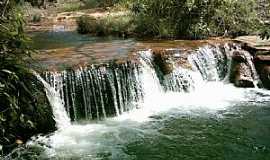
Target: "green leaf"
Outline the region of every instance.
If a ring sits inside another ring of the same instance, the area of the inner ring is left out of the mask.
[[[5,116],[4,116],[2,112],[0,115],[0,121],[5,122],[6,120]]]
[[[27,123],[31,128],[35,128],[34,123],[32,121],[28,120]]]
[[[24,114],[21,114],[20,119],[20,120],[23,124],[25,122],[25,118]]]

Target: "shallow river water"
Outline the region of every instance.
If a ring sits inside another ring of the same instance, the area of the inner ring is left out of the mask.
[[[86,160],[270,160],[270,91],[256,88],[245,89],[241,88],[237,88],[225,81],[208,82],[201,80],[195,85],[195,89],[187,93],[167,92],[161,91],[159,83],[153,69],[148,66],[144,66],[141,77],[145,94],[144,101],[139,103],[137,107],[119,116],[97,121],[79,121],[66,125],[50,135],[42,135],[33,137],[26,145],[19,147],[5,159],[36,159],[75,160],[79,159]],[[132,42],[128,40],[128,45]]]

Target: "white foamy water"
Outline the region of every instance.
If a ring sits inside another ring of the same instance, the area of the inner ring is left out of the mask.
[[[102,152],[112,153],[111,159],[116,159],[120,157],[125,159],[127,155],[123,151],[121,147],[128,143],[132,143],[145,134],[157,134],[155,130],[142,130],[140,126],[147,124],[149,121],[154,120],[150,117],[164,113],[174,113],[176,117],[178,114],[197,114],[201,112],[208,112],[210,115],[217,114],[218,111],[222,111],[230,108],[240,103],[250,102],[250,97],[256,98],[256,103],[262,101],[269,101],[270,92],[268,91],[257,89],[244,89],[236,88],[230,84],[224,84],[220,82],[209,82],[197,89],[191,93],[178,93],[172,92],[166,93],[162,93],[158,96],[158,99],[145,99],[145,101],[140,108],[126,113],[114,118],[108,118],[107,120],[92,124],[81,125],[79,124],[74,124],[67,127],[63,130],[59,130],[49,137],[39,137],[38,139],[28,143],[28,145],[37,145],[37,143],[45,144],[50,147],[46,149],[45,155],[51,157],[66,158],[65,157],[97,159],[96,155]],[[263,94],[267,96],[261,96],[260,94]]]
[[[45,81],[38,73],[34,72],[33,72],[39,80],[43,83],[47,97],[52,107],[54,119],[56,123],[56,127],[61,130],[62,129],[64,129],[71,125],[70,120],[65,109],[63,100],[61,98],[59,92],[58,92]]]
[[[204,76],[208,74],[207,69],[203,69],[207,74],[197,71],[182,72],[190,75],[193,81],[194,89],[188,93],[182,92],[165,92],[159,81],[158,77],[151,63],[151,51],[141,52],[144,56],[141,62],[141,71],[138,78],[143,90],[143,101],[139,103],[137,108],[119,115],[118,111],[119,116],[90,124],[69,124],[70,122],[59,95],[39,76],[37,76],[44,84],[51,104],[53,105],[55,119],[60,130],[48,137],[37,137],[27,145],[32,145],[45,144],[45,153],[50,158],[56,158],[63,159],[67,158],[80,159],[99,159],[96,155],[100,153],[110,153],[111,159],[127,159],[128,155],[124,153],[122,146],[128,143],[132,143],[142,136],[147,132],[147,134],[158,134],[156,130],[143,130],[140,126],[147,125],[148,122],[153,120],[153,116],[160,115],[164,113],[175,113],[171,116],[177,116],[177,113],[182,114],[197,114],[201,112],[217,115],[219,111],[223,111],[231,108],[236,105],[256,103],[258,105],[262,103],[270,101],[270,92],[262,89],[249,89],[237,88],[232,85],[217,81],[219,75],[218,71],[211,72],[211,77],[214,77],[213,82],[204,81]],[[215,61],[212,55],[210,59],[204,58],[211,61]]]

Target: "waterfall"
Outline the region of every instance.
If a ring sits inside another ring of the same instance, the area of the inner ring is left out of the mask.
[[[153,59],[152,58],[152,51],[150,50],[146,50],[148,51],[141,51],[138,53],[140,57],[140,61],[142,70],[142,74],[140,75],[142,83],[143,83],[143,90],[145,94],[145,96],[152,97],[153,97],[154,94],[159,94],[163,92],[164,92],[160,83],[156,72],[152,63]]]
[[[167,91],[178,92],[187,92],[191,91],[195,89],[195,84],[193,74],[192,76],[191,71],[183,68],[178,67],[178,68],[174,70],[171,74],[164,76],[164,80],[163,84]]]
[[[117,116],[132,109],[138,105],[135,104],[142,100],[144,94],[142,89],[140,77],[140,68],[138,64],[128,61],[127,62],[118,64],[116,63],[110,63],[102,65],[94,65],[87,67],[80,67],[79,69],[67,70],[60,72],[48,72],[45,74],[45,78],[50,85],[55,87],[60,94],[64,102],[65,107],[71,119],[75,121],[96,119],[101,120],[113,116]]]
[[[60,96],[59,92],[56,91],[55,88],[51,87],[39,74],[34,71],[33,70],[34,75],[38,78],[37,79],[43,83],[47,97],[52,107],[54,119],[56,122],[56,127],[61,130],[61,129],[65,129],[66,127],[70,126],[70,120],[67,114],[66,113],[63,102]]]
[[[168,92],[192,92],[203,85],[204,81],[218,81],[225,80],[229,72],[231,52],[238,48],[227,45],[207,45],[198,49],[190,54],[176,50],[177,57],[173,57],[164,63],[172,64],[173,68],[171,72],[167,74],[163,74],[159,75],[160,71],[158,71],[157,65],[154,59],[154,54],[152,50],[138,51],[136,60],[128,60],[124,62],[117,62],[113,61],[106,64],[100,64],[76,68],[78,69],[68,69],[58,72],[46,72],[44,76],[46,80],[58,94],[58,102],[62,107],[63,112],[65,107],[66,114],[72,121],[89,120],[102,120],[108,117],[118,116],[135,108],[144,107],[143,103],[153,103]],[[186,62],[191,64],[192,69],[183,68],[181,65],[177,65],[177,58],[181,57],[181,54],[188,54]],[[174,49],[169,51],[174,54]]]
[[[254,80],[253,85],[254,83],[254,86],[258,88],[258,87],[261,83],[260,79],[254,64],[253,61],[253,57],[250,55],[245,56],[248,57],[247,60],[248,65],[250,68],[252,76]],[[247,55],[247,52],[246,53]]]
[[[225,46],[218,45],[212,46],[208,45],[200,48],[188,57],[189,61],[192,65],[193,69],[200,72],[204,80],[209,81],[219,81],[225,79],[225,78],[229,71],[230,57],[230,53],[232,48],[227,48],[230,46],[224,45]]]

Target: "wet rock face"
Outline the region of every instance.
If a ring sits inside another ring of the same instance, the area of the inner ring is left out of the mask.
[[[232,59],[230,75],[230,82],[235,84],[235,86],[240,87],[247,88],[254,87],[255,75],[254,71],[252,70],[253,66],[252,67],[253,63],[249,63],[252,61],[252,57],[249,52],[241,50],[235,50],[232,55]]]
[[[261,71],[261,75],[260,73],[261,76],[261,79],[264,86],[265,87],[268,89],[270,89],[270,65],[266,66],[264,66]]]
[[[188,52],[184,50],[176,49],[165,49],[163,50],[154,50],[153,53],[153,61],[157,68],[158,69],[162,72],[163,75],[166,75],[171,74],[176,67],[180,66],[184,68],[191,69],[191,67],[188,61]]]
[[[243,63],[247,62],[247,59],[246,54],[240,51],[236,51],[233,53],[233,57],[232,57],[234,61],[238,62],[239,63]]]
[[[173,64],[171,58],[172,60],[172,51],[166,50],[157,50],[159,51],[154,51],[153,58],[154,63],[159,69],[162,73],[162,74],[166,75],[172,73],[172,72],[174,68],[173,69]]]
[[[255,57],[255,62],[256,68],[258,72],[263,85],[265,88],[270,89],[270,55],[259,55]]]
[[[52,109],[49,103],[45,93],[43,89],[43,85],[32,75],[27,73],[19,77],[21,81],[18,83],[12,82],[17,89],[14,91],[18,92],[17,102],[19,106],[15,109],[11,108],[5,110],[4,117],[3,115],[0,124],[0,130],[1,128],[0,135],[1,133],[0,140],[0,144],[3,148],[4,153],[8,153],[17,146],[25,142],[31,137],[38,134],[46,134],[55,130],[56,130],[55,126],[55,122],[52,115]]]
[[[244,63],[240,63],[236,65],[235,66],[234,71],[235,77],[234,82],[235,86],[240,87],[246,88],[253,87],[254,87],[254,85],[251,70],[250,72],[250,67]]]

